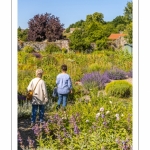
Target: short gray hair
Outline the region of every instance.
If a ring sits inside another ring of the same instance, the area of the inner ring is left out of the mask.
[[[40,76],[41,77],[43,73],[43,70],[41,69],[37,69],[36,72],[36,76]]]

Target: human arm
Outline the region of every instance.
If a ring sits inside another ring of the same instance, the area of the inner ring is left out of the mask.
[[[45,103],[48,102],[48,95],[46,85],[44,81],[43,80],[42,87],[44,97],[44,101]]]
[[[69,76],[68,84],[69,90],[70,88],[70,93],[72,93],[72,82],[70,77]]]
[[[27,91],[33,90],[33,81],[31,80],[27,88]]]

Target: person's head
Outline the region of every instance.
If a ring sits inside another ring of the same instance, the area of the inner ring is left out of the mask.
[[[66,72],[67,70],[67,65],[63,64],[61,67],[62,71]]]
[[[43,74],[43,70],[41,69],[37,69],[36,72],[36,76],[40,78],[41,78]]]

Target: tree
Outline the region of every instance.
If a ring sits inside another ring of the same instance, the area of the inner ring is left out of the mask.
[[[127,23],[133,22],[132,21],[133,16],[132,11],[133,3],[132,2],[128,2],[127,5],[124,10],[124,16],[126,20]]]
[[[86,41],[85,43],[85,38],[83,36],[83,31],[81,30],[76,29],[70,36],[70,38],[69,36],[70,41],[69,45],[70,49],[77,51],[76,50],[81,52],[82,51],[86,51],[84,50],[89,49],[90,45],[91,44]]]
[[[126,24],[125,17],[123,16],[117,16],[116,18],[112,20],[112,22],[114,25],[116,27],[121,24],[127,25]]]
[[[88,23],[89,22],[93,22],[104,23],[104,19],[103,21],[104,15],[101,13],[96,12],[91,15],[87,15],[86,18],[86,22]]]
[[[126,36],[128,43],[132,44],[132,21],[131,23],[127,25],[125,32],[126,34],[127,32],[127,36]]]
[[[31,41],[42,41],[46,39],[50,42],[55,41],[62,38],[62,34],[64,29],[63,28],[64,24],[61,24],[59,18],[47,13],[43,14],[39,15],[40,14],[35,15],[32,19],[30,19],[28,23],[29,27],[28,34],[28,40]]]
[[[96,12],[92,15],[93,21],[97,22],[104,23],[104,19],[103,21],[104,15],[101,13]]]
[[[28,41],[27,40],[28,29],[21,29],[21,27],[18,27],[18,40],[24,41]]]
[[[83,25],[84,21],[82,20],[78,21],[77,22],[72,24],[67,28],[66,29],[66,33],[69,33],[70,32],[70,28],[81,28]]]

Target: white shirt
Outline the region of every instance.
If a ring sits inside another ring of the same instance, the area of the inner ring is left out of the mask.
[[[32,104],[34,104],[34,105],[42,105],[45,104],[48,101],[47,88],[46,88],[46,84],[45,83],[44,80],[41,79],[41,80],[39,81],[40,78],[39,77],[37,77],[33,79],[30,81],[29,85],[28,85],[27,90],[29,91],[29,90],[34,90],[34,93],[33,93]],[[35,87],[36,86],[36,89],[34,90]],[[38,85],[37,82],[38,82]],[[37,84],[37,87],[36,84]],[[38,81],[39,81],[39,82]]]

